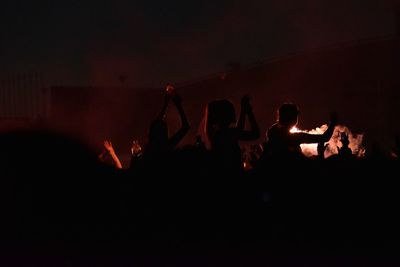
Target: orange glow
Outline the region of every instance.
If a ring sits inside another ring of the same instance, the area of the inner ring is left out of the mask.
[[[303,132],[295,126],[291,128],[290,133],[292,133]]]
[[[325,157],[328,157],[338,153],[338,147],[342,147],[338,133],[339,132],[344,132],[349,135],[349,139],[350,143],[349,147],[356,156],[361,157],[365,156],[365,150],[362,145],[363,138],[362,134],[357,135],[353,135],[347,127],[342,125],[338,125],[335,129],[334,133],[332,137],[328,143],[329,145],[325,152]],[[308,157],[315,156],[319,153],[317,149],[318,144],[301,144],[301,149],[303,154]],[[323,134],[327,130],[328,126],[326,124],[309,131],[307,130],[302,130],[296,127],[291,128],[290,133],[295,133],[302,132],[310,134]]]

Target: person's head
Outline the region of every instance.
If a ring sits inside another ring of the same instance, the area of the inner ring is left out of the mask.
[[[211,144],[212,144],[214,139],[214,135],[221,130],[229,128],[231,124],[236,122],[236,116],[234,106],[229,100],[223,99],[221,100],[216,100],[209,102],[206,108],[204,129],[206,146],[210,148]]]
[[[350,143],[348,135],[344,132],[341,132],[340,135],[340,141],[344,147],[347,147]]]
[[[297,106],[295,104],[289,103],[283,103],[278,110],[277,114],[278,116],[278,123],[285,126],[292,127],[296,125],[298,121],[299,110]]]
[[[168,128],[167,124],[164,120],[158,119],[156,119],[151,122],[148,136],[149,138],[149,142],[154,142],[159,143],[166,142],[168,139]]]
[[[231,124],[236,122],[236,117],[234,105],[228,100],[224,99],[220,100],[216,100],[212,101],[208,104],[206,113],[207,115],[206,120],[207,118],[207,124],[217,126],[221,128],[225,128],[230,126]]]

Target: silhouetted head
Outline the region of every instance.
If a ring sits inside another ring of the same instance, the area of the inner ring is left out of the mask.
[[[214,135],[218,132],[223,129],[227,129],[231,124],[236,122],[236,118],[235,109],[233,105],[229,100],[224,99],[222,100],[216,100],[209,102],[206,109],[205,118],[205,127],[204,129],[206,146],[209,147],[213,141]]]
[[[164,120],[158,119],[156,119],[151,122],[149,132],[149,142],[158,142],[156,143],[162,142],[166,142],[168,139],[168,128],[167,124]]]
[[[218,100],[212,101],[208,104],[207,109],[207,121],[208,125],[215,125],[222,128],[229,127],[231,124],[236,122],[236,117],[234,105],[228,100],[224,99],[222,100]]]
[[[348,135],[344,132],[341,132],[340,135],[340,141],[345,147],[349,145],[350,143]]]
[[[289,103],[285,103],[279,108],[278,113],[278,123],[285,126],[292,127],[296,125],[298,121],[299,110],[297,106],[295,104]]]

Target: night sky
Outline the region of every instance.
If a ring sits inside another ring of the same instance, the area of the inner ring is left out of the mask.
[[[36,72],[44,74],[49,85],[95,85],[106,86],[120,84],[118,76],[127,75],[126,85],[141,87],[157,87],[168,81],[179,82],[185,81],[224,70],[227,63],[238,62],[247,65],[273,57],[354,40],[391,35],[395,33],[394,0],[305,0],[301,1],[275,0],[244,1],[236,0],[212,1],[187,0],[183,1],[171,0],[136,1],[120,0],[105,1],[93,0],[2,0],[0,11],[0,24],[1,36],[0,49],[1,63],[0,70],[3,74],[28,73]]]

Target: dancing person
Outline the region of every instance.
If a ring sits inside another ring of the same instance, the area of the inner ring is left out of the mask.
[[[252,110],[249,96],[244,96],[241,101],[241,109],[238,121],[236,121],[235,109],[233,105],[230,101],[225,99],[212,101],[208,104],[206,111],[206,127],[205,131],[208,139],[210,148],[219,167],[226,171],[233,172],[243,172],[243,165],[239,141],[254,141],[260,137],[260,133],[259,128]],[[246,118],[247,116],[250,126],[250,130],[245,130],[245,124]]]
[[[302,132],[291,132],[291,129],[297,125],[298,121],[298,117],[300,113],[298,108],[295,104],[289,103],[285,103],[277,110],[277,122],[271,126],[267,132],[267,140],[265,152],[268,157],[280,158],[295,157],[303,157],[300,145],[302,144],[319,143],[321,148],[323,148],[322,144],[329,141],[334,131],[337,121],[337,117],[336,113],[332,113],[330,117],[330,123],[327,130],[322,134],[310,134]]]

